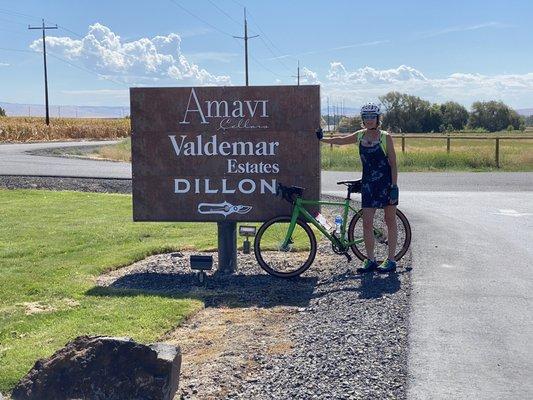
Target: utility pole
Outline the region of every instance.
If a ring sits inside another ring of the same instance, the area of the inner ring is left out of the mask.
[[[244,8],[244,37],[234,36],[234,38],[241,39],[243,39],[245,43],[245,72],[246,86],[249,86],[248,61],[248,39],[250,39],[260,36],[258,35],[257,35],[249,37],[248,34],[247,29],[247,25],[246,8]]]
[[[299,61],[298,59],[297,68],[297,74],[295,77],[294,75],[291,77],[296,78],[297,78],[297,85],[300,86],[300,68]]]
[[[46,118],[46,123],[48,126],[50,122],[49,119],[49,113],[48,90],[47,72],[46,51],[46,35],[45,33],[46,29],[58,29],[58,26],[50,27],[45,26],[44,18],[42,21],[42,27],[34,27],[28,26],[28,29],[42,29],[43,46],[44,66],[45,89],[45,96]]]
[[[330,110],[329,99],[329,95],[327,98],[327,125],[328,129],[326,130],[330,131]]]

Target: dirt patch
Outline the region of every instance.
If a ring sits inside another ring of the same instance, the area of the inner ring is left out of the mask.
[[[39,302],[25,302],[20,304],[25,308],[25,315],[30,315],[49,312],[53,312],[57,309],[53,307]]]
[[[182,370],[178,392],[175,399],[218,399],[230,397],[234,393],[238,393],[243,383],[257,380],[261,369],[261,364],[256,355],[264,353],[275,354],[290,352],[293,346],[289,338],[288,329],[298,312],[294,307],[261,308],[253,307],[251,308],[208,308],[203,310],[185,324],[163,338],[164,341],[181,347],[183,355]]]

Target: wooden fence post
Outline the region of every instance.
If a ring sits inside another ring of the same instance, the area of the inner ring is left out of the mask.
[[[402,133],[402,153],[405,153],[405,134]]]
[[[450,153],[450,136],[448,133],[447,138],[447,153]]]
[[[329,162],[329,166],[331,169],[333,154],[333,145],[334,144],[330,143],[330,147]],[[333,137],[333,133],[334,132],[330,131],[330,137]]]
[[[499,148],[499,142],[500,138],[496,138],[495,156],[496,166],[498,168],[500,168],[499,153],[500,153]]]

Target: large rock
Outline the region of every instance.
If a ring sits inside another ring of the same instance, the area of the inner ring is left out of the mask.
[[[12,394],[13,399],[50,400],[76,399],[91,400],[147,400],[172,399],[177,390],[181,363],[181,353],[179,347],[161,343],[142,345],[128,338],[98,337],[80,336],[47,359],[39,360],[26,376],[18,383]]]

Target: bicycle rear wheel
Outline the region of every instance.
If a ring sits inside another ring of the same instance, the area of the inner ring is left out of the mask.
[[[298,276],[308,269],[314,260],[316,254],[317,248],[316,238],[312,230],[305,221],[297,220],[294,231],[292,235],[288,246],[284,248],[282,246],[290,224],[291,216],[280,216],[272,219],[264,223],[258,230],[254,243],[254,253],[259,264],[264,270],[270,274],[278,277],[287,278]]]
[[[379,263],[388,257],[388,240],[387,227],[385,222],[383,209],[377,209],[374,218],[373,227],[374,225],[374,254]],[[406,217],[400,210],[396,209],[397,242],[395,258],[396,261],[400,260],[405,254],[409,248],[411,241],[411,227]],[[359,210],[354,216],[349,224],[348,233],[349,242],[357,238],[363,238],[363,225],[362,210]],[[355,255],[362,261],[367,258],[366,250],[363,242],[351,245],[351,248]]]

